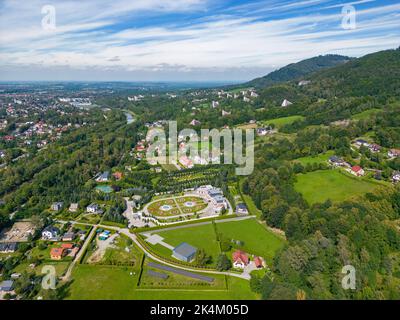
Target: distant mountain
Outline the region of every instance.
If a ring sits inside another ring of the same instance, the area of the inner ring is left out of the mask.
[[[345,56],[337,55],[326,55],[312,58],[288,65],[265,76],[260,78],[255,79],[249,82],[242,85],[248,87],[264,88],[276,84],[293,80],[299,79],[310,74],[320,70],[330,68],[348,62],[353,59],[349,57]]]
[[[333,96],[337,97],[350,96],[379,96],[383,98],[391,96],[400,96],[400,48],[393,50],[387,50],[374,53],[351,61],[345,65],[337,66],[306,77],[306,79],[311,80],[311,85],[306,86],[308,92],[313,92],[328,98]]]
[[[356,59],[351,59],[347,64],[342,64],[305,75],[300,79],[307,80],[307,85],[301,86],[298,85],[298,78],[291,81],[281,82],[266,87],[259,90],[260,98],[263,104],[277,106],[281,104],[284,99],[287,99],[294,103],[306,104],[321,98],[332,100],[338,98],[374,96],[383,102],[392,97],[400,97],[400,47],[399,49],[382,51],[367,55]]]

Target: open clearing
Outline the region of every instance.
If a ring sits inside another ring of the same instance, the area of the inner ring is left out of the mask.
[[[350,118],[353,120],[365,120],[370,118],[376,115],[378,113],[383,111],[381,109],[373,108],[375,109],[370,109],[354,115]]]
[[[279,118],[275,119],[267,120],[263,121],[264,124],[269,125],[273,124],[278,129],[286,125],[294,123],[296,121],[305,119],[303,118],[305,117],[296,115],[297,116],[292,116]]]
[[[304,174],[298,174],[295,186],[296,191],[302,194],[305,199],[309,204],[322,203],[329,199],[333,201],[341,201],[370,192],[379,187],[379,183],[375,183],[361,178],[353,178],[337,170],[321,170]]]
[[[328,151],[328,152],[314,156],[309,156],[296,159],[295,161],[300,163],[304,166],[308,164],[318,163],[316,164],[326,163],[330,157],[334,155],[334,152],[332,151]]]

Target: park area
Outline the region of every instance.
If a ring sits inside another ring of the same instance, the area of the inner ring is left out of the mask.
[[[352,177],[345,173],[338,170],[319,170],[313,172],[297,175],[297,180],[294,186],[296,191],[302,194],[304,198],[309,204],[322,203],[328,200],[335,201],[342,201],[366,194],[373,191],[381,185],[377,182],[371,181],[364,178],[360,178]]]

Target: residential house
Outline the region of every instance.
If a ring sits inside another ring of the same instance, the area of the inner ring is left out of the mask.
[[[244,103],[245,102],[250,102],[251,101],[250,98],[249,98],[245,96],[243,98]]]
[[[305,86],[311,83],[311,81],[307,80],[303,80],[299,82],[298,85],[299,86]]]
[[[257,128],[256,131],[257,135],[260,136],[264,136],[270,133],[272,133],[272,131],[270,127],[266,128],[267,127],[263,127],[261,128]]]
[[[193,119],[190,123],[190,125],[195,126],[202,124],[201,123],[201,122],[195,119]]]
[[[198,249],[194,247],[184,242],[185,243],[182,243],[173,249],[173,253],[172,256],[179,260],[187,262],[192,262],[190,261],[194,260],[197,250]]]
[[[103,212],[99,205],[95,203],[93,203],[88,206],[87,205],[86,212],[88,213],[95,214],[99,214],[103,213]]]
[[[400,182],[400,172],[394,172],[392,176],[392,180],[395,184],[396,183]]]
[[[17,250],[18,246],[18,243],[14,242],[8,242],[4,243],[0,243],[0,253],[13,253]]]
[[[123,175],[122,172],[115,172],[114,174],[113,172],[113,177],[118,181],[122,179]]]
[[[66,253],[65,249],[61,247],[62,248],[52,248],[50,252],[50,256],[51,260],[61,260],[65,254]]]
[[[247,207],[244,203],[240,203],[236,205],[236,213],[242,215],[247,215],[249,213]]]
[[[73,243],[63,243],[62,245],[61,243],[61,248],[63,248],[65,250],[69,250],[73,249],[74,245]]]
[[[283,107],[287,107],[293,104],[293,103],[286,99],[285,98],[281,105]]]
[[[215,108],[219,107],[219,102],[217,101],[212,101],[212,108]]]
[[[359,147],[363,146],[368,147],[371,145],[365,140],[361,139],[357,139],[355,142],[355,144]]]
[[[392,158],[400,157],[400,149],[392,149],[388,151],[388,155],[391,159]]]
[[[255,257],[254,258],[254,263],[257,269],[258,268],[263,268],[264,266],[264,264],[262,258],[261,258],[257,256]]]
[[[97,182],[108,182],[109,180],[109,173],[110,172],[106,171],[97,176],[96,181]]]
[[[328,161],[331,165],[336,166],[345,166],[346,162],[344,160],[337,156],[331,156]]]
[[[376,144],[371,144],[369,147],[370,151],[374,153],[377,153],[381,151],[382,147]]]
[[[249,263],[249,256],[244,252],[240,250],[235,250],[237,251],[233,252],[232,259],[233,263],[233,267],[236,268],[244,269]]]
[[[14,285],[14,281],[10,280],[6,280],[0,283],[0,292],[9,292],[13,291]]]
[[[42,239],[44,240],[48,240],[57,241],[60,234],[60,230],[56,227],[52,226],[47,226],[42,232]]]
[[[63,235],[62,240],[63,241],[73,241],[75,237],[75,233],[73,232],[67,232]]]
[[[59,211],[63,208],[63,202],[56,202],[51,205],[51,210],[58,212]]]
[[[350,171],[350,173],[351,173],[356,176],[363,176],[365,175],[365,171],[359,166],[353,166]]]
[[[71,203],[69,209],[70,212],[77,212],[79,207],[78,203]]]
[[[251,90],[250,96],[256,98],[259,96],[256,92],[252,91]]]

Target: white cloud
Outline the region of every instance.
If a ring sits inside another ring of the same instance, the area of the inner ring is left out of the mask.
[[[199,0],[167,0],[162,2],[153,0],[128,1],[124,0],[104,1],[63,1],[57,8],[57,28],[53,33],[40,28],[41,10],[34,10],[45,1],[33,0],[19,11],[15,1],[5,1],[5,10],[0,16],[0,65],[17,66],[38,65],[51,68],[66,67],[78,70],[100,69],[109,70],[145,70],[155,72],[175,70],[179,73],[203,70],[218,72],[226,70],[251,70],[251,75],[258,67],[260,72],[275,66],[280,66],[319,54],[339,53],[359,56],[374,51],[398,46],[400,41],[399,4],[377,7],[358,11],[358,24],[356,30],[344,30],[340,28],[341,17],[339,9],[337,14],[306,14],[266,21],[256,9],[254,15],[242,16],[217,12],[185,24],[175,21],[157,24],[148,23],[143,26],[130,21],[132,15],[138,14],[141,16],[170,13],[190,13],[208,9],[207,2]],[[298,8],[328,1],[310,0],[293,3],[282,3],[281,7]]]

